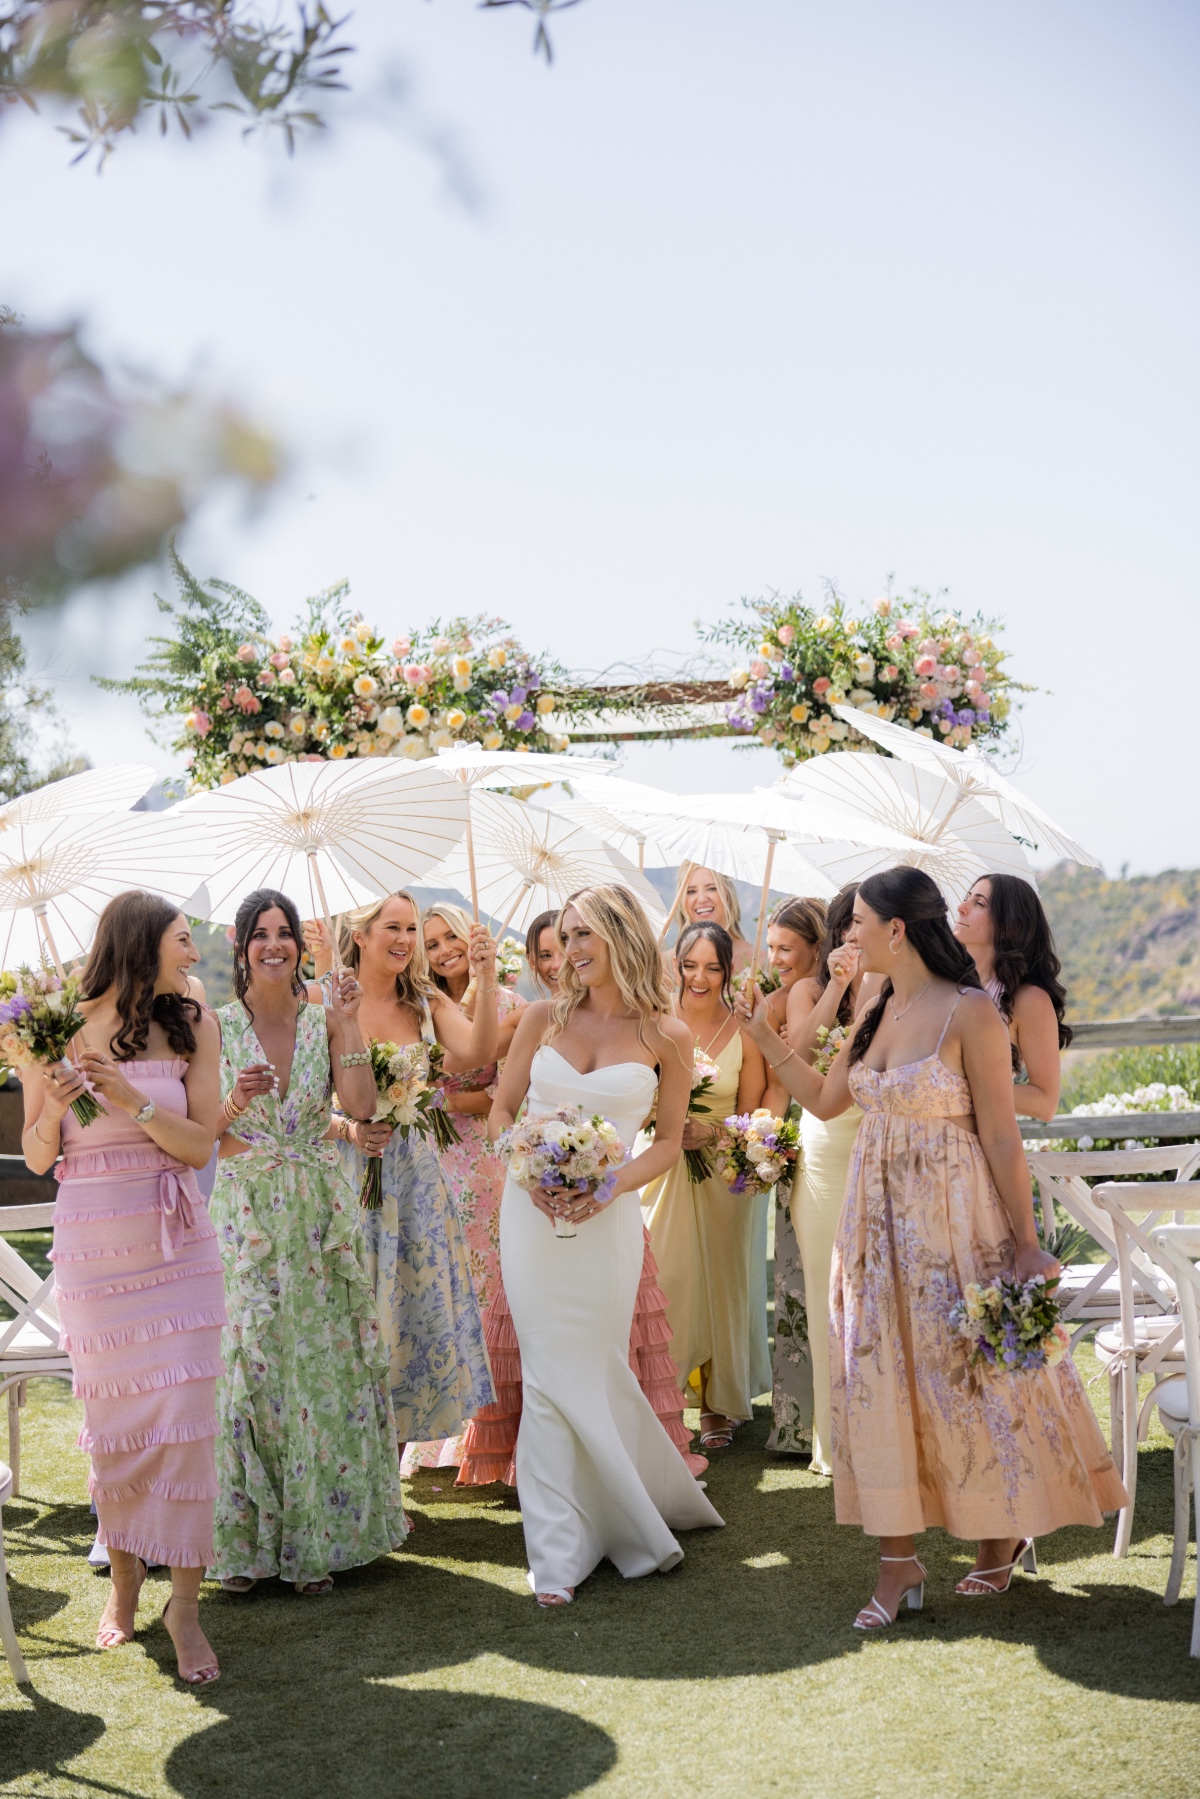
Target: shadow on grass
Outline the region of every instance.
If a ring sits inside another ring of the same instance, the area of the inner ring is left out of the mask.
[[[6,1786],[31,1774],[72,1779],[65,1765],[88,1749],[105,1733],[105,1720],[97,1714],[76,1712],[47,1700],[27,1687],[21,1690],[31,1699],[31,1708],[5,1712],[0,1737],[0,1784]]]

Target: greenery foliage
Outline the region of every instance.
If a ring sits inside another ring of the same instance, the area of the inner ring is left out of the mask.
[[[26,655],[10,614],[0,611],[0,805],[47,782],[80,771],[86,764],[62,748],[48,767],[37,763],[37,723],[53,724],[55,711],[50,691],[26,680]]]
[[[1200,870],[1170,870],[1158,875],[1117,878],[1067,863],[1039,877],[1040,891],[1053,929],[1069,995],[1069,1017],[1082,1020],[1200,1012]]]
[[[997,737],[1006,728],[1014,692],[1024,690],[1003,670],[1004,655],[994,640],[999,625],[980,616],[967,620],[934,604],[931,595],[915,592],[907,603],[887,594],[868,607],[852,609],[832,591],[824,609],[808,607],[800,596],[742,601],[742,613],[703,632],[710,641],[727,643],[743,653],[744,661],[730,672],[730,683],[740,695],[728,710],[729,727],[779,749],[786,765],[828,751],[849,739],[855,748],[870,748],[833,709],[844,702],[957,747]]]
[[[1067,1111],[1078,1105],[1099,1101],[1109,1094],[1119,1094],[1158,1084],[1183,1088],[1200,1109],[1200,1045],[1167,1046],[1124,1049],[1105,1054],[1070,1070],[1063,1082],[1060,1110]]]

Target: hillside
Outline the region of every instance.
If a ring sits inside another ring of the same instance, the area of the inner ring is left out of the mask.
[[[1168,871],[1158,875],[1118,879],[1066,862],[1039,878],[1040,890],[1055,936],[1069,993],[1068,1017],[1090,1020],[1200,1011],[1200,870]]]

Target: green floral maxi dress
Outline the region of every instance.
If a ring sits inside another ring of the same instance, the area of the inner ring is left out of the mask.
[[[286,1095],[257,1099],[231,1129],[250,1150],[219,1162],[211,1204],[223,1258],[229,1323],[222,1336],[224,1371],[217,1388],[219,1494],[215,1510],[216,1578],[274,1575],[299,1586],[375,1559],[400,1545],[405,1535],[395,1429],[375,1301],[364,1267],[358,1202],[333,1145],[323,1140],[330,1120],[331,1072],[324,1007],[308,1004],[300,1010],[292,1072]],[[242,1004],[221,1007],[223,1094],[230,1093],[242,1066],[267,1060]]]

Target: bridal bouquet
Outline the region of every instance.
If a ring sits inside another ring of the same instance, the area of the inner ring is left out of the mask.
[[[524,945],[511,938],[503,938],[497,947],[496,962],[496,978],[498,986],[515,986],[523,970],[525,961],[525,952]]]
[[[431,1051],[425,1042],[400,1046],[384,1040],[371,1043],[370,1055],[377,1096],[372,1122],[387,1121],[406,1140],[413,1131],[432,1140],[437,1149],[444,1151],[460,1141],[459,1134],[445,1110],[444,1095],[431,1081]],[[360,1193],[360,1204],[376,1210],[382,1205],[382,1178],[381,1157],[369,1157]]]
[[[776,1185],[794,1166],[799,1151],[799,1125],[796,1120],[774,1117],[767,1108],[760,1108],[749,1114],[735,1115],[726,1118],[718,1171],[732,1192],[752,1198]]]
[[[1036,1277],[1024,1283],[1002,1276],[989,1286],[970,1283],[949,1313],[950,1328],[972,1346],[968,1359],[970,1366],[986,1364],[1010,1372],[1034,1371],[1057,1363],[1070,1348],[1069,1333],[1060,1318],[1060,1308],[1055,1293],[1057,1278]]]
[[[13,1068],[51,1067],[65,1061],[67,1048],[75,1035],[83,1028],[84,1020],[78,1009],[79,985],[73,977],[63,980],[56,974],[43,969],[22,968],[16,973],[0,973],[0,1057]],[[71,1103],[71,1110],[84,1128],[101,1116],[102,1108],[87,1091]]]
[[[816,1034],[818,1047],[813,1056],[811,1066],[822,1075],[827,1074],[840,1051],[851,1035],[851,1028],[838,1025],[833,1027],[818,1027]]]
[[[779,989],[782,985],[780,977],[774,970],[767,968],[759,968],[756,973],[752,965],[749,965],[733,976],[730,986],[734,994],[740,996],[751,982],[755,983],[764,997]]]
[[[601,1206],[611,1199],[616,1173],[628,1156],[615,1126],[598,1114],[587,1115],[581,1106],[567,1105],[547,1114],[528,1114],[502,1134],[494,1146],[514,1182],[528,1192],[564,1189],[581,1197],[590,1192]],[[555,1217],[555,1234],[563,1239],[576,1236],[575,1227],[565,1218]]]

